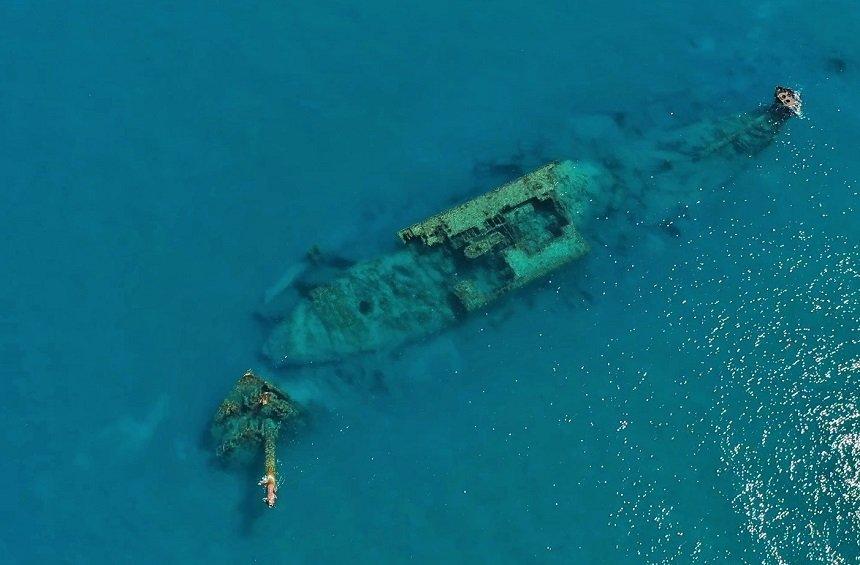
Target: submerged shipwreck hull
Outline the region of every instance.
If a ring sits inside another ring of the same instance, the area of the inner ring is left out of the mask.
[[[587,213],[592,170],[567,161],[548,165],[484,195],[398,232],[404,249],[352,267],[329,283],[313,288],[284,321],[276,325],[263,350],[275,364],[330,361],[351,354],[398,345],[442,329],[470,311],[484,307],[501,296],[587,253],[588,246],[577,228],[577,220]]]
[[[792,91],[778,86],[773,104],[750,113],[680,129],[611,172],[597,164],[568,161],[550,163],[510,183],[397,232],[404,247],[381,257],[345,268],[325,281],[302,289],[301,299],[274,327],[264,347],[264,354],[276,365],[328,362],[350,355],[400,345],[443,329],[472,311],[485,307],[500,297],[586,254],[590,248],[581,234],[591,220],[621,206],[641,208],[652,223],[658,221],[670,207],[681,204],[697,191],[725,181],[701,175],[705,163],[710,170],[737,172],[747,162],[769,145],[789,117],[799,113],[799,97]]]

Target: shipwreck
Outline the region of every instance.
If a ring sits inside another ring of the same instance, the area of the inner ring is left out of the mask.
[[[270,507],[274,507],[277,499],[278,479],[276,449],[281,432],[288,428],[292,430],[301,420],[302,410],[287,394],[271,383],[260,378],[251,371],[247,371],[238,381],[217,410],[212,427],[212,433],[217,445],[216,454],[223,458],[236,458],[243,460],[254,457],[261,447],[264,455],[264,473],[258,484],[264,491],[263,502]]]
[[[777,86],[772,103],[745,114],[704,121],[651,137],[646,144],[621,153],[612,166],[566,160],[547,164],[503,186],[398,231],[399,249],[375,259],[354,264],[325,262],[314,249],[303,264],[291,267],[279,283],[265,294],[268,311],[277,320],[262,350],[275,366],[334,361],[350,355],[398,346],[441,330],[506,295],[584,256],[590,249],[583,233],[592,233],[592,221],[614,209],[636,210],[631,230],[664,222],[671,210],[696,198],[699,190],[717,189],[771,144],[787,120],[802,111],[798,92]],[[264,473],[258,484],[264,491],[263,501],[271,508],[276,504],[278,485],[276,445],[284,430],[292,430],[302,421],[302,409],[288,394],[249,371],[242,376],[217,411],[212,427],[219,457],[264,455]]]
[[[333,361],[354,354],[394,347],[441,330],[468,314],[586,254],[590,248],[582,234],[590,220],[624,204],[642,210],[647,221],[658,222],[666,216],[666,209],[684,201],[692,190],[723,180],[700,178],[703,162],[712,161],[708,169],[733,173],[770,144],[787,119],[800,113],[800,96],[789,88],[777,87],[772,104],[749,113],[700,123],[655,138],[652,146],[638,149],[637,157],[611,170],[599,164],[566,160],[550,163],[492,191],[398,231],[402,249],[328,274],[326,281],[308,285],[303,273],[296,274],[293,284],[301,287],[297,304],[280,315],[262,351],[275,366]],[[289,289],[280,287],[266,296],[272,302]]]

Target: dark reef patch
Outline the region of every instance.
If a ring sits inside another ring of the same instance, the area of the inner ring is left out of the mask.
[[[838,56],[834,56],[827,59],[826,63],[826,67],[828,71],[833,72],[838,74],[842,74],[846,72],[848,67],[846,60]]]

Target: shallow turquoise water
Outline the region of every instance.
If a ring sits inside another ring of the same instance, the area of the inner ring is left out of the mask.
[[[2,365],[7,386],[2,398],[4,514],[0,558],[11,563],[234,562],[796,562],[860,560],[860,401],[858,397],[857,154],[858,25],[860,12],[853,2],[731,3],[714,6],[639,2],[518,4],[272,3],[213,7],[210,3],[7,3],[0,8],[3,224]],[[704,193],[674,237],[645,229],[622,249],[599,246],[583,261],[453,330],[403,350],[325,367],[266,373],[315,407],[314,425],[280,452],[285,480],[275,512],[257,503],[257,469],[224,468],[214,463],[207,430],[213,410],[236,378],[248,367],[266,369],[258,353],[265,330],[253,315],[265,290],[314,243],[357,258],[384,251],[397,228],[488,186],[481,163],[599,156],[628,141],[601,126],[604,116],[628,115],[637,136],[668,123],[751,109],[768,98],[776,82],[802,88],[807,110],[751,168],[729,185]]]

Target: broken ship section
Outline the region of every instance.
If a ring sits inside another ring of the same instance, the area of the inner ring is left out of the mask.
[[[301,420],[302,410],[290,396],[271,383],[262,379],[249,370],[238,381],[219,407],[214,418],[211,431],[217,445],[216,454],[225,459],[253,456],[262,445],[264,456],[264,474],[258,483],[263,489],[265,495],[263,501],[270,508],[274,507],[277,497],[278,479],[276,449],[280,433],[285,429],[291,429]]]
[[[397,234],[406,247],[374,260],[356,264],[330,283],[313,288],[286,318],[275,327],[263,351],[277,365],[332,361],[352,354],[396,346],[433,333],[456,322],[461,317],[587,253],[589,247],[577,229],[577,220],[586,215],[590,178],[589,171],[569,161],[548,164],[497,189],[402,230]]]

